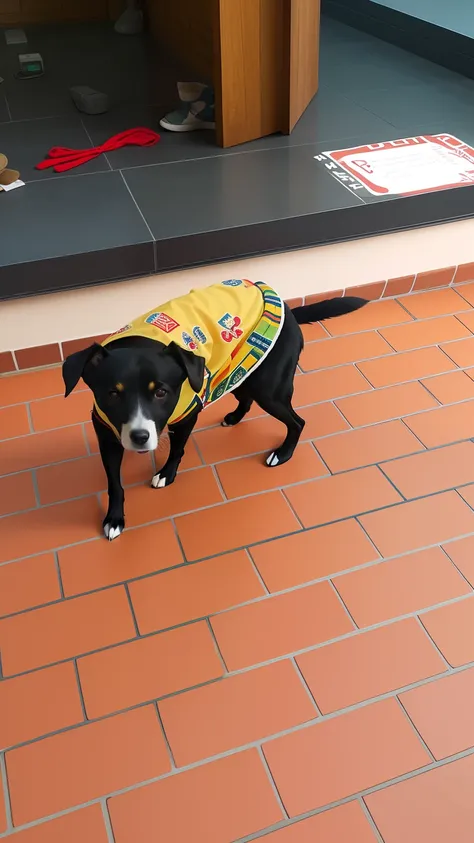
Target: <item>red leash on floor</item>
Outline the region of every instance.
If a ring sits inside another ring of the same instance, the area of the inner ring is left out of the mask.
[[[51,167],[58,173],[72,169],[93,159],[104,153],[115,150],[127,145],[148,146],[155,145],[160,139],[160,135],[149,128],[141,127],[122,132],[113,136],[100,146],[79,150],[62,147],[54,147],[50,149],[45,160],[36,165],[36,169],[41,170]]]

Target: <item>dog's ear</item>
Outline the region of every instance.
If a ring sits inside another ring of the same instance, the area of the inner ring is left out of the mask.
[[[204,358],[180,347],[175,342],[171,341],[167,347],[176,360],[182,365],[186,372],[190,385],[194,392],[199,393],[203,386],[205,369],[205,362]]]
[[[96,343],[87,348],[72,354],[67,357],[63,364],[62,373],[65,386],[65,397],[68,397],[83,375],[86,365],[90,364],[97,367],[108,353],[106,349]]]

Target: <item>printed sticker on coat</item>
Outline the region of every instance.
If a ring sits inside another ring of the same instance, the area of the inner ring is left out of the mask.
[[[218,320],[218,324],[224,329],[221,333],[221,338],[226,342],[230,343],[233,339],[238,339],[243,335],[243,331],[239,327],[242,321],[240,317],[238,316],[233,317],[230,313],[226,313]]]
[[[228,387],[228,378],[227,378],[217,386],[212,392],[210,398],[210,403],[219,399],[225,394]]]
[[[268,351],[272,344],[272,340],[270,338],[266,337],[259,333],[254,331],[250,335],[247,339],[247,343],[253,347],[258,349],[264,352]]]
[[[146,323],[154,326],[160,329],[167,334],[179,327],[179,323],[167,314],[163,312],[157,312],[149,315],[146,319]]]
[[[229,379],[228,388],[233,388],[238,385],[239,382],[246,376],[247,372],[243,366],[239,366],[232,374]]]
[[[189,350],[193,351],[197,350],[197,346],[191,335],[184,331],[181,334],[183,342],[189,349]]]
[[[235,287],[242,285],[242,280],[234,279],[229,279],[222,282],[222,285],[226,286]]]
[[[194,326],[193,331],[194,338],[195,338],[197,342],[201,343],[202,345],[206,344],[207,340],[207,337],[203,331],[199,326]]]

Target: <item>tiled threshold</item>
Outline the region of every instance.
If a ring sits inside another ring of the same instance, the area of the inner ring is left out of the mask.
[[[0,374],[58,364],[69,354],[95,340],[99,341],[134,316],[193,288],[215,283],[226,277],[262,278],[272,283],[286,301],[294,306],[332,295],[359,295],[371,300],[394,297],[430,289],[461,285],[474,280],[474,219],[465,221],[309,249],[222,264],[216,264],[188,270],[78,290],[4,302],[0,310]]]

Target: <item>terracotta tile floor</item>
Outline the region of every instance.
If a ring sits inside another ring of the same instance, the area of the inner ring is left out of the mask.
[[[303,439],[291,463],[270,471],[262,459],[284,435],[280,425],[255,408],[235,430],[216,426],[234,399],[225,399],[202,415],[174,487],[157,491],[148,488],[153,461],[128,454],[124,466],[128,530],[112,545],[99,536],[105,481],[89,420],[90,396],[83,388],[64,402],[59,368],[2,377],[0,385],[0,835],[17,843],[226,843],[260,840],[270,843],[447,843],[472,843],[474,820],[474,347],[473,285],[373,303],[357,314],[305,329],[307,341],[295,387],[295,404],[307,421]],[[167,457],[165,446],[155,455],[158,465]]]

